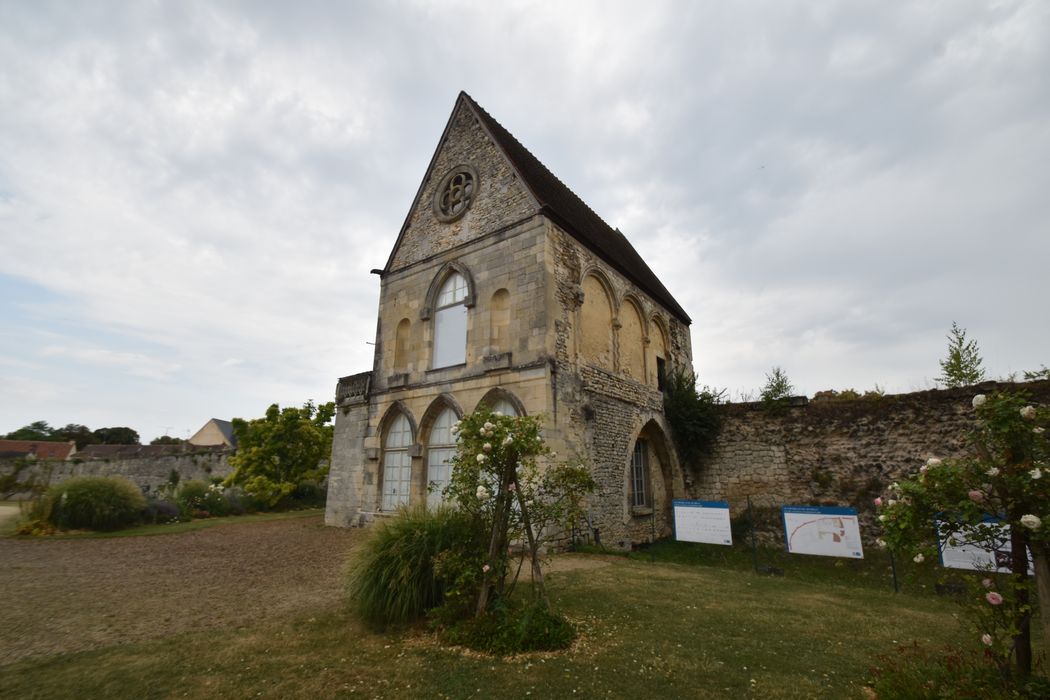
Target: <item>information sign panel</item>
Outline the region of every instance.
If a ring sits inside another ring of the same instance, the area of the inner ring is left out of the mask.
[[[863,552],[856,509],[846,507],[791,506],[781,506],[787,550],[791,553],[819,555],[859,559],[863,558]]]
[[[939,520],[935,521],[939,542],[941,564],[946,568],[991,572],[1009,573],[1011,569],[1011,545],[1008,526],[995,516],[985,516],[984,521],[984,532],[969,533],[964,529],[954,533],[950,533],[947,522]],[[1034,574],[1031,555],[1029,552],[1029,573]]]
[[[675,539],[681,541],[726,545],[732,545],[729,508],[728,502],[689,500],[673,500],[673,506]]]

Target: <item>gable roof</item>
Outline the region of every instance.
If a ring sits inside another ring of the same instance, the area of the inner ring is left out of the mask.
[[[691,323],[691,319],[620,231],[611,227],[501,125],[465,92],[461,92],[449,121],[450,125],[460,101],[464,101],[476,115],[495,143],[518,173],[521,180],[539,204],[542,212],[585,246],[644,291],[687,325]],[[408,223],[408,218],[383,271],[389,270]],[[428,168],[428,174],[446,137],[449,128],[447,125]],[[410,218],[425,184],[425,178],[409,213]]]
[[[208,429],[209,426],[213,426],[220,433],[226,444],[234,448],[237,446],[233,430],[232,422],[216,418],[212,418],[203,425],[194,435],[189,438],[188,442],[192,444],[203,444],[195,441],[201,439],[199,436]]]
[[[31,454],[40,459],[67,460],[76,450],[74,441],[48,441],[0,439],[0,454],[13,457],[23,457]]]

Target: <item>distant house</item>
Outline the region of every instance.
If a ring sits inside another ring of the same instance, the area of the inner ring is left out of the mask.
[[[225,446],[236,449],[236,440],[233,433],[232,423],[228,421],[212,418],[188,440],[188,444],[200,446]]]
[[[0,439],[0,458],[6,458],[10,459],[25,458],[52,460],[66,460],[76,453],[76,447],[75,442],[44,441]]]

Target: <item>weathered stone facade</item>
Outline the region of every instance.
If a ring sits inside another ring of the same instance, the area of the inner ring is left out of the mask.
[[[687,318],[621,235],[601,221],[467,96],[461,95],[382,276],[374,370],[340,380],[326,521],[333,525],[361,525],[392,510],[392,504],[426,501],[435,452],[447,446],[433,443],[446,408],[459,417],[483,403],[545,418],[547,443],[563,458],[579,459],[589,466],[600,486],[588,504],[590,523],[606,544],[625,546],[670,532],[670,499],[685,495],[683,476],[671,446],[658,386],[661,372],[692,364]],[[451,193],[439,191],[460,166],[469,189]],[[443,203],[465,192],[470,201],[461,212],[443,211]],[[464,347],[461,356],[444,357],[450,332]],[[396,494],[390,492],[394,478],[399,480]],[[411,444],[402,444],[407,429]]]
[[[972,397],[977,393],[1022,389],[1030,393],[1037,402],[1050,403],[1050,380],[1021,385],[988,383],[962,389],[938,390],[847,401],[814,401],[772,413],[759,403],[723,406],[725,423],[713,456],[700,467],[696,482],[687,487],[692,497],[710,500],[728,500],[734,517],[744,516],[748,495],[761,514],[757,520],[766,526],[766,540],[782,542],[780,525],[773,511],[783,505],[843,505],[857,507],[862,523],[862,535],[869,541],[875,536],[873,500],[893,482],[915,474],[928,457],[958,457],[964,449],[966,435],[975,427]]]

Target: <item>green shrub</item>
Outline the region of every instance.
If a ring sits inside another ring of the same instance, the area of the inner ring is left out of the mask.
[[[526,605],[509,604],[501,600],[480,617],[468,617],[440,630],[441,637],[449,642],[487,653],[502,655],[533,651],[547,651],[567,648],[575,638],[575,630],[565,618],[548,610],[542,602],[536,601]]]
[[[87,529],[103,531],[117,530],[132,525],[141,519],[146,508],[146,501],[139,488],[129,481],[118,477],[76,477],[51,487],[46,496],[50,510],[49,521],[63,529]]]
[[[453,573],[446,570],[436,572],[435,559],[451,550],[484,552],[477,539],[478,528],[461,512],[449,508],[427,509],[420,507],[401,509],[398,516],[375,524],[351,565],[348,582],[348,590],[351,607],[366,620],[379,626],[409,622],[419,619],[429,610],[441,604]],[[476,567],[479,578],[482,564],[478,561]]]
[[[224,495],[224,489],[222,485],[211,484],[198,480],[193,480],[180,483],[176,493],[176,500],[181,511],[186,514],[203,513],[213,516],[220,516],[227,515],[230,511],[230,506]]]
[[[325,505],[327,493],[326,484],[322,484],[312,480],[305,480],[298,483],[291,496],[296,506],[316,507]]]
[[[663,389],[665,414],[670,425],[672,435],[677,451],[685,465],[695,472],[699,467],[700,461],[711,452],[721,431],[722,421],[718,406],[724,398],[724,390],[715,390],[706,386],[701,390],[697,390],[695,374],[682,366],[666,378]]]

